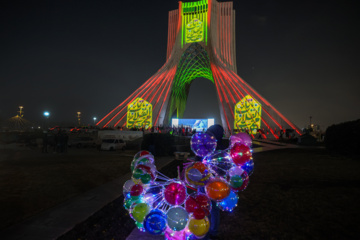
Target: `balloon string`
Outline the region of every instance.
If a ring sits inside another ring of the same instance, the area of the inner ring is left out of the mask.
[[[157,170],[158,175],[160,175],[165,178],[169,179],[167,176],[158,171]]]

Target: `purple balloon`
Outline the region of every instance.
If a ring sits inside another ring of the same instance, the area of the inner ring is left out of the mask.
[[[196,155],[200,157],[204,157],[209,154],[215,151],[217,144],[216,137],[207,133],[196,133],[192,136],[190,144],[191,145],[191,149],[195,154]]]
[[[252,138],[246,133],[241,132],[234,135],[230,136],[230,149],[235,143],[239,142],[249,147],[251,146],[252,142]]]

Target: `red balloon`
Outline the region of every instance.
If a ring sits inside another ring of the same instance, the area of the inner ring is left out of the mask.
[[[208,197],[204,194],[201,194],[197,195],[195,199],[199,207],[200,208],[204,210],[206,216],[209,215],[211,207],[211,203]]]
[[[148,151],[144,150],[140,152],[140,156],[142,156],[150,154],[152,154]]]
[[[198,205],[194,197],[190,196],[189,196],[185,203],[185,208],[188,213],[191,213],[195,211],[198,207]]]
[[[245,164],[251,158],[252,154],[249,147],[239,142],[238,142],[234,144],[230,151],[231,158],[232,156],[233,161],[236,165],[241,166]]]
[[[173,182],[166,186],[164,192],[164,197],[168,204],[169,203],[171,205],[180,205],[185,202],[186,196],[186,187],[179,183]]]
[[[142,191],[143,193],[143,188],[140,184],[136,184],[132,186],[130,191],[130,195],[133,196],[137,196],[141,195]]]
[[[206,215],[205,211],[203,209],[199,208],[195,210],[193,214],[194,218],[199,220],[200,219],[204,219]]]

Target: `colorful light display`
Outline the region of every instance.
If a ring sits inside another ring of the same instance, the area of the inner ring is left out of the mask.
[[[132,103],[128,105],[127,120],[127,125],[126,123],[127,128],[143,128],[147,129],[151,127],[152,127],[152,104],[148,102],[141,98],[136,98]]]
[[[234,129],[248,129],[252,134],[256,134],[257,130],[262,128],[261,127],[261,104],[252,97],[250,95],[246,95],[244,98],[235,105],[234,116]]]
[[[204,41],[207,45],[207,31],[208,1],[204,0],[203,1],[193,2],[186,2],[182,3],[182,33],[181,46],[183,47],[184,44]]]
[[[165,239],[173,240],[200,239],[204,237],[210,231],[211,221],[215,220],[210,217],[212,213],[212,209],[216,206],[223,211],[230,212],[236,207],[239,199],[238,194],[245,190],[249,183],[249,174],[241,168],[244,166],[231,157],[233,154],[237,156],[241,154],[236,146],[247,139],[244,134],[232,138],[234,145],[225,150],[218,150],[214,152],[214,148],[210,148],[210,154],[203,158],[203,152],[199,152],[197,147],[192,146],[192,150],[198,158],[202,159],[202,161],[189,160],[190,162],[184,164],[184,175],[179,174],[178,178],[172,179],[159,172],[155,173],[157,179],[152,179],[148,182],[136,182],[137,169],[145,164],[150,169],[156,169],[154,158],[148,151],[141,151],[136,154],[131,164],[133,171],[132,180],[126,181],[123,188],[124,198],[124,208],[129,211],[131,219],[134,219],[136,225],[140,230],[153,235],[157,235],[164,234]],[[191,145],[195,142],[206,145],[214,146],[213,138],[204,138],[204,133],[196,133],[193,137]],[[252,159],[250,150],[249,154],[245,156],[246,163]],[[228,152],[232,153],[230,156]]]
[[[286,118],[244,80],[237,75],[235,43],[235,13],[232,2],[218,2],[214,0],[203,0],[195,2],[179,2],[179,9],[170,11],[169,15],[167,56],[165,64],[150,78],[119,105],[96,124],[101,127],[109,127],[148,128],[152,126],[170,126],[172,117],[182,118],[186,107],[188,94],[193,80],[200,77],[210,80],[215,86],[220,108],[221,122],[228,136],[234,131],[248,131],[253,138],[255,134],[260,134],[264,138],[277,138],[287,129],[293,129],[297,134],[301,134],[300,130]],[[134,110],[128,111],[138,98],[152,106],[151,115],[142,115]]]

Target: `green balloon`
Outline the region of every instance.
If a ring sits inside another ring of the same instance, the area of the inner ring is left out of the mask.
[[[231,177],[230,181],[230,185],[234,188],[238,188],[242,186],[243,182],[243,181],[242,177],[238,175],[235,175]]]
[[[143,184],[148,184],[151,180],[151,175],[149,174],[144,174],[141,176],[141,180]]]
[[[139,203],[141,202],[139,197],[136,198],[132,197],[130,198],[125,200],[124,203],[124,207],[127,209],[131,208],[133,204],[134,204],[134,205]]]
[[[133,173],[133,177],[136,179],[140,179],[142,174],[143,174],[143,171],[140,169],[136,169]]]
[[[145,217],[150,211],[150,206],[148,204],[144,203],[139,203],[133,208],[132,213],[133,218],[138,222],[143,222],[143,221]]]

